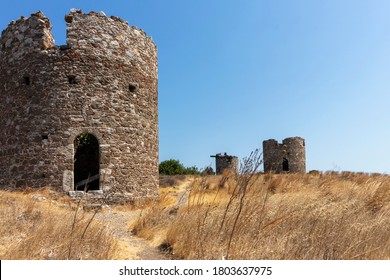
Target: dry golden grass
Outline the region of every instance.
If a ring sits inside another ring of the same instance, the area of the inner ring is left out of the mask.
[[[131,226],[133,232],[170,253],[172,258],[187,259],[339,259],[390,259],[390,176],[359,174],[345,172],[341,173],[298,175],[255,174],[236,177],[227,173],[221,176],[193,177],[175,181],[177,185],[160,188],[160,200],[156,202],[147,201],[135,205],[119,206],[109,211],[128,213],[121,221],[140,213]],[[62,194],[48,188],[39,190],[29,190],[14,192],[0,191],[0,259],[118,259],[128,258],[132,247],[127,244],[118,244],[112,233],[113,227],[109,227],[107,220],[96,219],[94,210],[87,211]]]
[[[42,190],[27,190],[19,192],[0,191],[0,259],[110,259],[117,248],[116,243],[105,226],[94,218],[95,211],[84,211],[81,205],[75,204],[67,197],[46,188]]]
[[[138,218],[130,226],[132,232],[142,238],[149,240],[153,245],[158,246],[166,243],[166,236],[168,228],[167,226],[172,222],[180,206],[187,201],[188,190],[186,188],[193,179],[192,175],[186,178],[175,182],[177,185],[160,188],[160,199],[152,205],[148,205],[142,209]]]
[[[345,173],[298,175],[260,175],[235,177],[231,175],[213,176],[195,179],[189,189],[188,202],[177,206],[165,205],[164,201],[144,211],[144,215],[134,226],[134,231],[149,239],[155,238],[154,233],[158,232],[160,242],[173,253],[175,258],[188,259],[307,259],[390,259],[390,176]]]

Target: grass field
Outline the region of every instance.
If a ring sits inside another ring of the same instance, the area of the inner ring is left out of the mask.
[[[253,174],[237,176],[229,173],[219,176],[161,178],[160,200],[141,205],[111,207],[110,214],[105,220],[95,218],[96,210],[84,210],[82,206],[65,195],[49,188],[19,191],[0,191],[0,259],[127,259],[132,252],[136,258],[134,245],[125,243],[130,239],[121,239],[120,244],[113,234],[113,228],[106,225],[115,217],[122,217],[115,223],[129,229],[124,234],[132,232],[141,238],[148,240],[147,244],[158,247],[172,259],[287,259],[306,260],[337,259],[351,260],[370,259],[390,259],[390,176],[377,174],[360,174],[345,172],[341,173],[287,174]],[[98,214],[104,218],[104,210]]]
[[[390,176],[376,174],[372,175],[343,172],[344,173],[279,175],[266,174],[233,176],[228,174],[221,176],[199,177],[194,179],[188,189],[188,202],[180,206],[173,206],[162,199],[159,204],[145,210],[144,214],[132,228],[140,236],[151,239],[156,231],[162,240],[161,232],[166,232],[161,246],[176,259],[294,259],[298,260],[343,259],[351,260],[362,259],[390,259]]]
[[[95,211],[86,211],[82,209],[82,205],[72,201],[67,197],[48,188],[41,189],[18,191],[0,191],[0,259],[73,259],[112,259],[117,249],[116,242],[105,225],[94,219]]]

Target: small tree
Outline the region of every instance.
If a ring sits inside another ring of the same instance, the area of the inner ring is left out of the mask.
[[[185,170],[184,166],[177,160],[171,159],[161,162],[159,165],[159,173],[165,175],[174,175],[185,174]]]
[[[189,167],[187,168],[182,165],[179,160],[170,159],[162,162],[159,165],[159,174],[168,175],[196,175],[200,173],[197,167],[195,166]]]
[[[184,172],[186,172],[183,174],[190,175],[196,175],[200,174],[200,173],[197,167],[195,166],[191,166],[193,167],[189,167],[185,168]]]
[[[203,170],[202,170],[201,174],[205,176],[210,175],[214,175],[215,173],[212,167],[210,166],[207,167]]]

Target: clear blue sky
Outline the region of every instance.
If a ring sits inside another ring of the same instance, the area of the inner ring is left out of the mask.
[[[214,164],[211,154],[226,152],[241,158],[249,155],[251,151],[262,146],[262,140],[273,138],[280,141],[287,137],[300,136],[306,139],[307,170],[342,170],[390,173],[390,1],[336,0],[321,1],[317,0],[241,0],[199,0],[195,1],[173,0],[156,1],[146,0],[45,1],[41,0],[1,1],[2,14],[0,20],[0,28],[4,29],[10,21],[39,10],[43,11],[53,24],[53,31],[57,44],[65,44],[65,27],[64,16],[72,7],[81,8],[84,12],[103,11],[108,15],[115,15],[144,30],[154,39],[159,51],[159,117],[160,161],[172,158],[180,160],[186,166],[196,165],[201,168]]]

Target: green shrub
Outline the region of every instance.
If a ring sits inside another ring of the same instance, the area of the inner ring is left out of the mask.
[[[173,175],[184,174],[185,167],[177,160],[172,159],[161,162],[159,165],[159,172],[160,174],[169,175]]]
[[[171,160],[166,160],[160,163],[159,166],[159,173],[163,175],[195,175],[200,173],[197,167],[195,166],[189,167],[187,168],[182,165],[179,160],[169,159]]]

